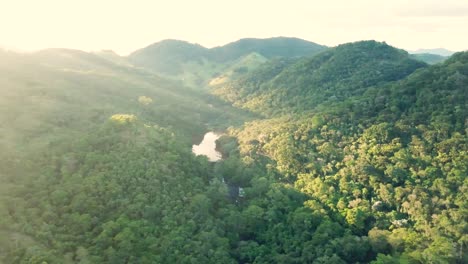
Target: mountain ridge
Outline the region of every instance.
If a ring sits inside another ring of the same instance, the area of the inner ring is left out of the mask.
[[[417,54],[426,53],[438,55],[447,57],[452,55],[457,52],[456,51],[452,51],[444,48],[431,48],[433,49],[420,48],[420,49],[409,51],[408,52],[412,54]]]
[[[261,73],[257,71],[244,75],[222,87],[214,87],[214,93],[240,106],[245,107],[251,110],[268,109],[273,112],[280,112],[286,109],[295,108],[298,104],[306,111],[311,109],[334,98],[334,100],[340,100],[364,91],[366,87],[376,85],[380,82],[396,81],[403,78],[418,68],[425,67],[425,63],[411,59],[406,51],[392,47],[383,42],[369,41],[361,41],[352,43],[343,44],[326,50],[310,58],[303,58],[283,68],[273,67],[271,73],[265,72]],[[262,74],[270,77],[265,81],[257,82]]]
[[[199,74],[203,76],[201,82],[206,82],[207,76],[213,76],[229,67],[232,62],[252,53],[257,53],[267,58],[280,57],[292,57],[313,55],[327,48],[327,47],[308,41],[296,38],[276,37],[263,39],[250,38],[242,39],[229,43],[225,45],[211,48],[206,48],[201,45],[173,39],[160,41],[138,50],[127,56],[128,60],[136,66],[143,67],[170,76],[178,76],[178,78],[187,78],[182,76],[186,73],[190,75],[197,75],[196,71],[207,71]],[[212,65],[209,67],[204,67],[204,65]]]

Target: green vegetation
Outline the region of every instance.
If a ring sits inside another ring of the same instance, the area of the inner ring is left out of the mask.
[[[216,86],[229,81],[249,72],[255,70],[269,60],[267,58],[257,53],[253,52],[253,53],[247,55],[231,63],[231,65],[227,68],[218,76],[210,80],[209,85],[212,86]]]
[[[439,63],[444,61],[449,57],[434,54],[426,53],[422,53],[420,54],[410,54],[411,58],[422,61],[429,64],[434,64]]]
[[[302,111],[302,104],[290,104],[292,109],[289,113],[282,107],[279,115],[272,114],[270,101],[259,101],[261,113],[271,118],[247,123],[241,128],[231,131],[231,135],[239,140],[240,158],[248,164],[264,164],[275,177],[271,181],[277,186],[300,193],[291,200],[297,203],[291,208],[284,204],[279,205],[283,215],[281,219],[269,220],[275,200],[250,195],[248,186],[245,207],[258,210],[262,220],[245,243],[263,248],[263,254],[257,253],[246,262],[319,263],[369,262],[376,257],[373,263],[464,263],[468,260],[465,253],[467,245],[466,234],[468,211],[467,195],[468,153],[467,131],[468,109],[468,53],[458,53],[444,63],[421,69],[397,82],[380,83],[334,101],[329,100],[307,111]],[[290,80],[304,77],[300,71],[288,71]],[[245,185],[254,187],[264,176],[255,176]],[[315,102],[315,98],[307,97],[309,91],[292,91],[304,95],[304,101]],[[342,91],[340,86],[332,86],[330,92],[337,93]],[[359,82],[348,82],[347,88],[358,87]],[[296,97],[281,97],[285,105]],[[265,87],[260,82],[257,87]]]
[[[178,40],[165,40],[136,51],[129,56],[129,61],[138,66],[153,70],[156,72],[165,74],[174,75],[182,72],[182,66],[189,61],[193,61],[202,63],[203,59],[207,56],[208,50],[200,45]]]
[[[207,195],[211,174],[210,166],[205,158],[196,158],[189,152],[193,137],[197,137],[209,129],[224,129],[227,122],[240,125],[245,119],[245,113],[228,106],[211,96],[180,87],[178,83],[166,80],[148,72],[112,62],[99,56],[78,51],[53,49],[31,54],[0,53],[0,71],[3,77],[0,81],[0,132],[0,181],[0,262],[13,263],[155,263],[182,263],[192,259],[212,259],[225,264],[226,249],[220,253],[204,252],[205,240],[222,248],[226,247],[225,239],[215,238],[219,231],[212,228],[205,215],[200,215],[199,220],[194,220],[193,215],[199,205],[208,208],[201,195]],[[190,238],[193,242],[186,244],[186,252],[178,254],[179,246]],[[196,197],[203,199],[196,205]],[[197,253],[194,245],[201,245]],[[171,240],[177,235],[179,242]]]
[[[274,38],[260,39],[251,38],[241,39],[223,46],[214,48],[210,50],[211,56],[214,60],[223,62],[226,61],[231,61],[254,52],[259,54],[269,59],[279,57],[294,58],[292,57],[310,56],[314,55],[328,48],[322,45],[296,38],[278,37]]]
[[[350,43],[326,50],[312,57],[292,58],[250,52],[267,49],[242,41],[232,47],[244,47],[249,53],[228,66],[211,62],[224,70],[225,80],[211,85],[215,95],[235,105],[256,112],[251,114],[227,105],[216,97],[160,77],[145,69],[138,68],[108,52],[106,56],[68,50],[49,50],[30,54],[0,53],[0,148],[0,263],[390,263],[466,263],[468,203],[467,191],[468,157],[468,53],[457,53],[444,62],[430,66],[414,60],[404,51],[373,41]],[[199,138],[209,129],[227,131],[217,143],[225,159],[214,164],[190,151],[193,138]],[[180,61],[188,65],[191,53],[182,53]]]
[[[138,99],[139,103],[140,103],[144,105],[148,105],[152,103],[153,103],[153,102],[152,98],[145,96],[139,96]]]
[[[94,125],[104,123],[111,115],[120,113],[132,114],[145,121],[165,127],[172,127],[178,133],[184,133],[188,139],[194,134],[201,134],[209,128],[223,128],[226,118],[240,125],[241,121],[235,117],[240,116],[240,112],[226,106],[216,98],[184,88],[177,82],[167,80],[153,74],[130,67],[115,64],[98,56],[79,51],[54,49],[26,55],[6,52],[0,59],[0,70],[3,76],[0,82],[0,111],[0,127],[1,135],[0,142],[2,146],[11,145],[19,142],[24,143],[21,137],[28,137],[29,145],[38,143],[44,145],[62,135],[69,136],[74,133],[79,137],[84,132]],[[153,102],[147,105],[150,98]]]
[[[37,245],[30,247],[22,240],[17,246],[10,246],[4,254],[11,263],[76,263],[187,263],[194,259],[201,262],[229,263],[228,242],[216,228],[219,220],[214,218],[211,201],[207,196],[209,188],[210,175],[207,159],[196,159],[185,145],[181,144],[174,135],[159,127],[144,127],[142,122],[124,125],[109,123],[100,127],[92,134],[67,143],[62,143],[51,151],[45,151],[34,161],[41,167],[39,177],[22,177],[15,180],[17,198],[7,198],[5,206],[9,218],[2,220],[10,223],[10,229],[18,229],[37,240]],[[213,195],[223,196],[214,188]]]
[[[433,54],[442,56],[449,57],[455,53],[453,51],[442,48],[435,48],[431,49],[419,49],[415,51],[410,51],[410,53],[415,54]]]
[[[259,39],[242,39],[226,45],[209,49],[199,45],[177,40],[165,40],[136,51],[128,56],[128,60],[136,66],[145,68],[172,79],[183,80],[186,85],[199,89],[205,86],[214,78],[232,74],[232,71],[240,72],[252,69],[261,62],[278,57],[285,57],[290,58],[304,56],[313,56],[327,47],[299,39],[293,38],[277,37],[279,38]],[[104,57],[109,58],[107,52]]]
[[[110,119],[111,121],[122,124],[133,123],[137,120],[137,117],[135,115],[123,114],[114,114],[116,115],[112,115]]]
[[[239,106],[271,116],[279,113],[302,112],[310,110],[320,105],[327,105],[342,101],[349,97],[360,95],[365,92],[368,87],[403,78],[417,69],[425,66],[425,64],[411,59],[405,51],[396,49],[383,43],[372,41],[365,41],[347,44],[330,49],[310,58],[304,58],[290,65],[276,62],[261,68],[231,82],[216,88],[213,93]]]

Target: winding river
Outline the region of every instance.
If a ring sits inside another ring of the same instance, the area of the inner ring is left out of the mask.
[[[218,151],[216,149],[216,140],[222,136],[211,131],[205,134],[203,139],[201,143],[198,145],[193,145],[192,148],[192,152],[197,155],[204,155],[208,157],[209,161],[214,162],[218,161],[222,159],[222,154]]]

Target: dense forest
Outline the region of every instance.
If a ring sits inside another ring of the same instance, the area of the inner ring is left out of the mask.
[[[421,69],[399,81],[368,88],[359,96],[351,96],[337,103],[317,106],[308,112],[301,110],[301,114],[282,114],[263,120],[250,122],[232,132],[239,142],[242,159],[247,163],[256,164],[267,160],[271,170],[277,173],[276,181],[307,196],[299,209],[325,213],[344,228],[356,240],[347,242],[348,247],[355,246],[346,258],[343,253],[337,255],[346,262],[367,262],[378,255],[374,263],[466,263],[465,255],[467,226],[467,194],[468,144],[467,139],[468,53],[457,53],[444,64]],[[295,235],[304,235],[303,231],[321,227],[317,224],[296,232],[288,232],[280,238],[270,237],[266,242],[270,249],[286,241],[283,246],[267,255],[289,252],[290,256],[286,262],[311,262],[319,256],[311,254],[317,248],[296,252],[320,234],[314,233],[301,239]],[[264,223],[265,229],[258,236],[262,237],[267,233],[276,235],[277,226]],[[267,109],[271,106],[267,100],[264,104],[267,116],[272,112]],[[296,248],[290,249],[292,241],[298,243]],[[323,263],[333,263],[329,259]]]
[[[350,43],[331,48],[300,40],[279,38],[270,40],[246,39],[213,49],[174,40],[157,43],[126,57],[107,52],[94,54],[71,50],[54,49],[28,54],[0,51],[0,148],[0,263],[387,263],[467,263],[468,225],[468,52],[457,53],[442,62],[429,65],[402,50],[374,41]],[[208,130],[225,131],[217,143],[224,159],[215,163],[191,152],[190,146]]]
[[[272,64],[265,64],[243,76],[223,85],[215,87],[214,93],[242,107],[271,116],[280,113],[289,113],[294,112],[301,113],[322,104],[328,107],[349,97],[360,95],[366,91],[369,87],[378,85],[382,83],[399,80],[425,65],[424,63],[411,59],[405,51],[396,49],[384,43],[378,43],[374,41],[364,41],[341,45],[323,52],[315,56],[304,58],[291,64],[280,62]]]

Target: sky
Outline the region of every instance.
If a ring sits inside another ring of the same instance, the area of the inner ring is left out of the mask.
[[[47,48],[70,48],[91,51],[110,49],[124,55],[155,42],[165,39],[180,39],[210,47],[218,46],[246,37],[263,38],[281,36],[301,38],[321,44],[331,46],[353,41],[373,39],[386,42],[391,45],[409,50],[415,50],[421,48],[444,48],[455,51],[468,50],[468,0],[460,0],[296,0],[141,0],[0,0],[0,47],[25,51]]]

